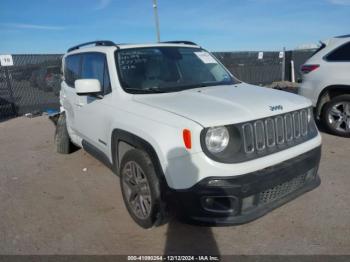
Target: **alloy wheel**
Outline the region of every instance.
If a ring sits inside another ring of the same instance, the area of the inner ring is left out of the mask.
[[[125,199],[132,211],[138,218],[143,219],[147,219],[151,212],[152,202],[150,185],[144,172],[140,166],[134,161],[128,161],[125,166],[122,173],[122,183],[124,194]]]
[[[333,106],[329,112],[328,116],[328,120],[331,126],[336,130],[340,132],[346,133],[350,133],[350,102],[339,102]]]

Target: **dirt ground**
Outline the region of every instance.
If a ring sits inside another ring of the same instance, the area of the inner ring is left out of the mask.
[[[0,123],[0,254],[109,254],[140,255],[151,254],[155,255],[168,254],[276,254],[350,254],[350,157],[350,140],[323,134],[323,155],[320,170],[322,182],[320,187],[277,209],[262,218],[248,224],[232,227],[200,227],[187,225],[174,221],[161,227],[148,230],[141,229],[130,218],[123,204],[118,179],[110,170],[82,150],[66,156],[55,153],[53,141],[54,127],[46,116],[31,119],[19,118]]]

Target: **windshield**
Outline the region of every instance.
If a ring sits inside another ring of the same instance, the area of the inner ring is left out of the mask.
[[[239,82],[232,78],[228,71],[221,65],[217,61],[211,54],[199,48],[171,47],[152,47],[150,48],[138,48],[119,50],[116,53],[116,59],[122,87],[129,93],[154,93],[179,91],[192,88],[216,85],[225,85]]]

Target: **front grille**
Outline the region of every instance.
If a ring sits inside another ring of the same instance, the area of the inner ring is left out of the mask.
[[[266,204],[272,202],[281,198],[300,188],[305,184],[306,180],[307,173],[306,173],[296,177],[291,180],[278,185],[271,188],[267,190],[260,192],[258,196],[258,203],[261,204]]]
[[[242,127],[244,150],[247,154],[264,151],[268,149],[273,149],[279,146],[295,143],[302,138],[308,137],[309,129],[309,119],[311,112],[307,111],[310,109],[303,109],[297,111],[260,120],[243,124]]]

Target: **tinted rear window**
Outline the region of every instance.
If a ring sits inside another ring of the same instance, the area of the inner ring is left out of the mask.
[[[350,61],[350,42],[349,42],[345,44],[336,49],[327,55],[326,59],[329,61],[336,62],[346,61]]]

